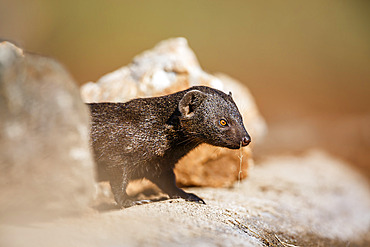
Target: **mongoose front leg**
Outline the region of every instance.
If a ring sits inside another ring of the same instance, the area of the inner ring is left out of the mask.
[[[176,184],[176,180],[175,175],[172,169],[165,171],[163,171],[159,176],[147,177],[147,178],[157,185],[162,191],[168,194],[170,198],[182,198],[186,200],[187,201],[197,202],[198,203],[205,204],[204,200],[200,198],[196,195],[191,193],[187,193],[183,190],[177,187]]]

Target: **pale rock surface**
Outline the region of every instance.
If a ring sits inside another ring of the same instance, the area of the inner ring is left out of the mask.
[[[212,75],[202,70],[193,51],[189,47],[185,38],[175,38],[161,42],[151,50],[146,51],[135,57],[132,63],[100,78],[96,83],[92,82],[87,83],[81,87],[81,94],[84,101],[89,102],[125,102],[134,98],[141,97],[159,96],[186,89],[192,86],[205,85],[227,92],[231,91],[243,117],[245,125],[252,138],[252,143],[259,141],[266,132],[266,125],[259,111],[249,90],[241,83],[223,74]],[[231,186],[240,177],[244,179],[247,175],[247,169],[253,162],[250,147],[243,148],[241,153],[238,151],[219,148],[207,145],[202,145],[181,160],[175,170],[178,184],[188,186],[202,186],[225,187]]]
[[[248,178],[232,189],[220,188],[200,188],[191,191],[205,199],[207,205],[186,202],[182,200],[168,200],[141,205],[122,210],[112,208],[114,201],[112,197],[109,205],[98,212],[91,212],[80,217],[59,219],[52,222],[21,226],[0,224],[0,245],[9,247],[26,246],[76,246],[80,247],[109,246],[273,246],[286,247],[303,246],[307,247],[328,246],[344,247],[369,246],[370,242],[370,188],[366,180],[344,163],[322,152],[314,151],[299,157],[272,157],[254,167]]]
[[[38,219],[73,214],[86,210],[91,202],[94,192],[94,169],[92,157],[89,148],[89,112],[80,97],[78,88],[70,76],[59,63],[49,58],[28,54],[10,43],[3,41],[0,45],[0,221],[8,220],[19,221]]]

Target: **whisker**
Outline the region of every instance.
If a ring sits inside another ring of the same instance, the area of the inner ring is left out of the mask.
[[[194,137],[188,138],[176,144],[179,145],[185,145],[190,143],[194,141],[195,140],[197,140],[197,138]]]

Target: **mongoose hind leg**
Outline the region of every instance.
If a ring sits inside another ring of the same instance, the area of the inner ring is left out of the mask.
[[[114,196],[114,198],[116,202],[121,208],[125,208],[130,207],[136,205],[134,201],[130,199],[126,192],[126,190],[129,180],[128,182],[127,174],[124,173],[122,169],[118,168],[113,168],[115,169],[110,168],[108,172],[110,175],[110,180],[109,180],[111,187],[112,192]]]

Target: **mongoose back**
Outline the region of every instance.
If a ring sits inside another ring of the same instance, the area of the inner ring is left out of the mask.
[[[250,143],[251,139],[244,127],[241,114],[232,98],[231,93],[228,95],[218,90],[203,86],[196,86],[183,91],[161,97],[143,98],[135,99],[125,103],[89,103],[92,121],[91,132],[92,145],[97,166],[98,181],[109,181],[115,199],[119,206],[124,207],[133,206],[135,202],[130,200],[126,192],[126,188],[130,180],[146,178],[154,183],[171,198],[179,198],[200,203],[205,203],[202,199],[195,195],[184,191],[176,186],[173,169],[178,160],[202,143],[233,149],[237,149]]]

